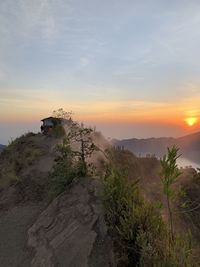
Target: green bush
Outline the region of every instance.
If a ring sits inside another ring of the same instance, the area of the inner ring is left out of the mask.
[[[82,162],[80,161],[76,161],[74,157],[72,152],[71,147],[67,139],[63,139],[63,143],[58,145],[57,144],[56,150],[57,156],[55,159],[55,163],[51,172],[50,171],[49,180],[49,193],[51,198],[52,198],[58,195],[64,191],[68,185],[70,185],[75,178],[83,177],[82,176],[84,171],[83,169]]]
[[[50,177],[49,184],[49,193],[51,197],[57,196],[65,190],[66,186],[70,184],[73,180],[75,176],[75,171],[73,167],[73,162],[71,150],[69,143],[65,140],[64,139],[62,144],[57,145],[56,150],[57,156],[55,159],[55,163],[51,172],[50,171],[49,179]]]
[[[158,208],[144,200],[141,195],[138,188],[137,183],[130,183],[127,180],[119,170],[113,169],[113,167],[109,166],[104,181],[104,187],[103,200],[105,212],[105,218],[108,226],[108,230],[113,240],[115,253],[117,260],[117,266],[130,267],[136,266],[145,267],[163,266],[164,267],[183,267],[196,266],[191,264],[191,246],[189,240],[180,237],[175,239],[173,245],[169,243],[169,232],[167,226],[163,221]]]

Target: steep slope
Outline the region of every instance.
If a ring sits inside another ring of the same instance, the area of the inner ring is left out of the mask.
[[[174,225],[176,233],[180,233],[182,236],[190,231],[192,235],[192,243],[195,249],[195,252],[198,256],[200,252],[200,219],[200,173],[198,176],[194,169],[190,168],[186,168],[181,170],[182,173],[178,180],[174,185],[174,188],[177,193],[177,197],[173,203],[173,217]],[[154,157],[142,157],[138,158],[128,150],[122,150],[114,149],[114,153],[113,158],[115,164],[120,168],[122,168],[123,172],[128,179],[132,181],[137,181],[141,191],[146,200],[152,203],[163,203],[163,207],[161,210],[162,216],[166,223],[168,223],[168,212],[167,207],[166,198],[163,193],[163,186],[159,174],[161,170],[161,166],[159,160]],[[186,196],[178,196],[178,194],[180,187],[184,190]],[[186,208],[181,208],[179,203],[184,203],[187,202]]]
[[[200,132],[194,134],[185,136],[177,139],[177,144],[180,148],[183,155],[185,157],[195,162],[200,163]]]
[[[44,266],[83,267],[103,267],[109,266],[113,261],[112,245],[107,234],[107,230],[104,221],[101,199],[102,182],[100,178],[84,178],[74,181],[72,185],[67,187],[65,191],[50,203],[47,197],[47,189],[48,173],[51,169],[54,163],[55,155],[55,146],[60,140],[55,138],[45,137],[41,135],[27,134],[16,140],[0,155],[0,258],[1,266],[40,267]],[[163,201],[162,187],[159,175],[160,169],[160,163],[155,157],[143,158],[138,158],[129,151],[114,149],[112,154],[113,160],[117,167],[122,168],[124,175],[130,180],[139,180],[139,186],[145,198],[151,202]],[[192,234],[199,229],[198,220],[197,216],[194,222],[192,217],[189,222],[178,215],[175,219],[176,229],[182,233],[188,229],[192,229]],[[100,133],[95,133],[93,139],[97,145],[102,150],[109,148],[109,144]],[[106,159],[101,151],[97,151],[90,160],[101,170],[103,162]],[[190,173],[184,173],[181,178],[183,186],[192,181]],[[167,213],[165,207],[162,209],[163,217],[167,220]],[[193,222],[196,223],[194,232],[192,226]],[[196,191],[198,195],[199,186]],[[196,241],[199,243],[199,236]],[[102,169],[102,173],[106,171]]]
[[[180,213],[181,217],[181,218],[186,224],[191,231],[197,242],[200,243],[200,173],[195,172],[195,170],[191,168],[188,168],[185,172],[185,178],[183,181],[183,187],[185,192],[185,196],[187,203],[187,204],[184,210]]]
[[[46,180],[48,176],[48,172],[52,167],[54,156],[53,148],[55,144],[55,140],[46,139],[43,135],[27,134],[17,139],[0,154],[0,238],[0,266],[13,267],[17,266],[24,267],[31,266],[31,261],[32,255],[31,251],[27,246],[27,231],[35,221],[41,212],[47,205],[47,201],[45,187]]]
[[[28,202],[30,203],[26,203],[15,205],[7,210],[1,210],[0,213],[0,266],[5,267],[16,267],[18,266],[23,267],[27,267],[31,266],[32,252],[27,246],[27,231],[32,225],[35,221],[45,206],[43,202],[32,203]]]
[[[107,235],[101,204],[99,197],[100,180],[85,178],[73,185],[73,186],[63,194],[54,200],[41,214],[34,225],[29,230],[28,245],[34,248],[34,255],[31,266],[61,266],[65,267],[69,266],[84,267],[104,267],[109,266],[111,255],[111,244]]]
[[[136,181],[138,180],[139,185],[143,193],[146,197],[148,200],[153,201],[161,200],[162,191],[161,186],[161,182],[159,177],[160,167],[160,162],[155,158],[140,158],[136,157],[133,153],[127,150],[114,150],[113,156],[113,160],[116,166],[122,170],[126,177],[131,181]]]
[[[0,152],[7,146],[2,145],[1,143],[0,146]]]
[[[54,266],[66,266],[64,267],[83,266],[100,267],[109,266],[111,247],[112,247],[106,234],[106,227],[103,220],[103,215],[100,198],[101,184],[99,180],[93,179],[83,179],[66,190],[66,192],[59,196],[51,203],[49,203],[47,188],[49,173],[54,163],[55,155],[55,147],[61,140],[44,136],[39,134],[35,134],[29,133],[22,136],[11,143],[0,155],[0,261],[0,265],[5,267]],[[97,162],[99,157],[102,157],[101,153],[96,153],[93,158],[93,162]],[[98,134],[93,137],[104,143],[105,140]]]

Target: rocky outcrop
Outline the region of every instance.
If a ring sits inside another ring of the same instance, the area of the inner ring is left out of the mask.
[[[0,155],[0,266],[7,267],[42,267],[61,266],[82,267],[87,266],[104,267],[109,266],[110,258],[111,245],[107,236],[106,227],[104,222],[101,204],[101,199],[99,195],[101,184],[100,179],[81,179],[68,188],[65,193],[56,198],[52,203],[48,204],[49,200],[47,191],[48,187],[48,177],[54,163],[55,155],[55,147],[61,140],[47,137],[37,134],[29,133],[17,139],[6,149]],[[102,152],[97,152],[92,160],[97,165],[99,158],[102,157]],[[98,134],[98,145],[102,137]]]
[[[111,246],[109,239],[107,235],[106,228],[103,217],[101,202],[99,197],[100,191],[100,181],[97,179],[93,179],[85,178],[70,187],[68,191],[56,198],[41,214],[33,226],[28,230],[28,245],[34,248],[34,256],[32,260],[32,267],[52,267],[56,266],[71,267],[103,267],[110,266]]]
[[[28,203],[24,204],[21,204],[10,207],[8,210],[1,210],[0,213],[0,267],[30,267],[32,258],[32,251],[26,247],[27,241],[27,232],[29,228],[30,228],[41,213],[44,208],[44,203]]]

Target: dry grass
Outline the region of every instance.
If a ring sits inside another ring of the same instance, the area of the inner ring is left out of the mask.
[[[0,155],[0,189],[9,186],[9,185],[19,181],[22,181],[24,177],[31,176],[33,172],[43,172],[43,168],[47,173],[53,164],[54,156],[53,146],[55,146],[55,142],[59,142],[52,138],[47,138],[39,134],[28,133],[16,139],[10,143],[7,147]]]
[[[37,158],[40,154],[40,152],[39,148],[35,146],[33,140],[34,134],[29,133],[27,134],[22,136],[18,138],[11,142],[1,154],[0,157],[0,187],[4,187],[7,186],[16,181],[20,181],[21,174],[25,168],[32,165]]]
[[[174,186],[177,191],[177,197],[173,203],[174,219],[175,229],[178,234],[185,235],[189,230],[192,234],[192,236],[194,251],[200,252],[200,179],[195,178],[195,173],[194,169],[188,168],[186,169],[181,169],[182,173],[180,177]],[[167,224],[168,220],[168,216],[166,206],[166,201],[164,197],[162,186],[159,173],[161,169],[160,162],[155,158],[138,158],[129,151],[121,151],[115,150],[113,158],[117,166],[121,167],[127,175],[128,179],[133,181],[139,178],[139,183],[141,191],[144,197],[152,203],[159,201],[163,203],[162,214],[163,219]],[[189,204],[185,210],[190,210],[190,208],[197,207],[197,209],[193,209],[189,212],[182,212],[184,211],[179,205],[185,201],[178,193],[180,186],[186,194],[186,198]]]

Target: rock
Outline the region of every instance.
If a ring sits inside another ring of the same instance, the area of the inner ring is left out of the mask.
[[[0,267],[27,267],[31,266],[32,255],[32,251],[26,247],[27,239],[27,231],[33,224],[38,217],[41,212],[44,208],[43,203],[27,203],[23,205],[18,205],[7,210],[0,212]]]
[[[57,198],[44,210],[35,223],[28,231],[28,245],[34,248],[35,254],[32,263],[32,267],[48,267],[52,266],[75,267],[104,267],[109,266],[111,251],[111,246],[110,241],[107,235],[107,230],[104,222],[101,202],[99,197],[100,181],[95,179],[84,178],[74,185],[66,192]]]

